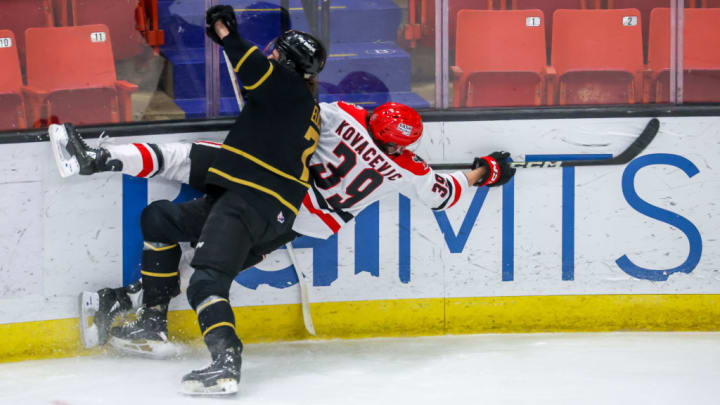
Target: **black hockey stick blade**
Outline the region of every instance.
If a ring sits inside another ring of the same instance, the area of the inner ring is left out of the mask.
[[[534,161],[528,162],[519,161],[511,162],[511,166],[515,168],[547,168],[558,167],[581,166],[594,166],[617,165],[627,164],[640,154],[652,141],[658,132],[659,128],[659,119],[653,118],[648,123],[642,132],[631,145],[618,155],[607,159],[583,160]],[[468,170],[472,168],[471,164],[430,164],[434,170]]]
[[[658,132],[659,130],[659,120],[656,118],[652,118],[648,123],[642,132],[631,145],[618,155],[608,159],[588,160],[564,161],[561,166],[591,166],[614,165],[623,165],[628,163],[640,154],[652,141]]]

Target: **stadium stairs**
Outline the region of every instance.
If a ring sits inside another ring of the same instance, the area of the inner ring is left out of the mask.
[[[410,76],[411,66],[410,55],[395,42],[402,18],[402,10],[391,0],[340,0],[332,2],[330,13],[330,55],[326,66],[320,77],[320,101],[346,100],[370,108],[388,101],[401,102],[417,108],[429,107],[429,103],[411,90]],[[204,14],[203,3],[196,0],[160,1],[159,5],[159,27],[165,31],[165,44],[160,51],[168,60],[170,66],[166,75],[165,89],[179,107],[184,110],[187,118],[200,118],[205,116],[205,95]],[[262,48],[281,32],[280,2],[230,1],[237,14],[239,33]],[[232,115],[238,112],[224,59],[220,56],[221,98],[220,115]],[[310,31],[300,0],[291,0],[289,14],[290,28]]]

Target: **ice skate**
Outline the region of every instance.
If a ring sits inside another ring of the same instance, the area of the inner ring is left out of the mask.
[[[80,326],[82,343],[85,348],[90,348],[107,343],[110,328],[119,315],[138,306],[142,296],[142,283],[138,281],[125,287],[113,289],[105,288],[95,292],[84,291],[79,295],[80,309]],[[93,317],[92,325],[88,320],[91,316]]]
[[[180,346],[169,341],[167,330],[167,305],[152,307],[142,306],[137,312],[136,320],[127,322],[123,325],[110,328],[109,345],[122,353],[160,359],[178,356],[181,352]]]
[[[182,380],[182,393],[189,395],[231,395],[237,393],[241,372],[241,358],[242,346],[230,346],[223,351],[213,355],[213,362],[207,367],[200,370],[194,370],[190,373],[184,376]]]
[[[105,149],[101,147],[97,148],[90,148],[77,131],[72,124],[66,124],[61,125],[55,124],[50,125],[48,132],[50,138],[52,149],[60,175],[64,178],[77,174],[88,175],[104,171],[118,171],[122,170],[122,162],[117,159],[111,159],[110,153]]]

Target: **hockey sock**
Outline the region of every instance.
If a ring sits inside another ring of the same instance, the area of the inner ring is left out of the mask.
[[[142,277],[143,295],[143,304],[149,306],[154,306],[160,304],[167,304],[171,298],[178,295],[180,291],[179,284],[179,277],[178,268],[181,256],[181,250],[178,244],[171,245],[151,242],[144,242],[144,246],[142,256],[142,268],[141,273]]]
[[[134,144],[116,145],[103,145],[103,148],[107,150],[110,154],[110,159],[116,159],[122,162],[122,173],[137,177],[148,178],[153,176],[163,170],[164,164],[164,156],[160,149],[156,144],[150,143],[132,143]]]
[[[209,350],[213,355],[224,351],[229,347],[237,346],[242,347],[241,343],[236,334],[235,329],[235,318],[230,304],[228,299],[215,295],[211,295],[202,301],[198,306],[196,310],[201,331],[205,342]]]

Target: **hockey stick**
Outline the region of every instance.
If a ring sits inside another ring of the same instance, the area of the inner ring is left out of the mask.
[[[630,162],[636,157],[649,145],[656,135],[659,129],[659,120],[656,118],[651,119],[642,132],[625,150],[618,155],[607,159],[581,160],[534,161],[530,162],[519,161],[510,163],[511,167],[516,168],[545,168],[564,167],[587,166],[623,165]],[[472,168],[472,164],[432,164],[431,167],[436,170],[463,170]]]
[[[238,105],[240,111],[242,111],[244,105],[243,100],[240,94],[239,84],[231,63],[227,53],[223,50],[223,54],[226,62],[226,66],[228,71]]]
[[[301,304],[304,324],[306,329],[311,335],[316,336],[309,303],[309,293],[300,267],[295,255],[291,242],[287,242],[286,247],[287,251],[298,278],[298,284],[300,288],[301,296]]]

